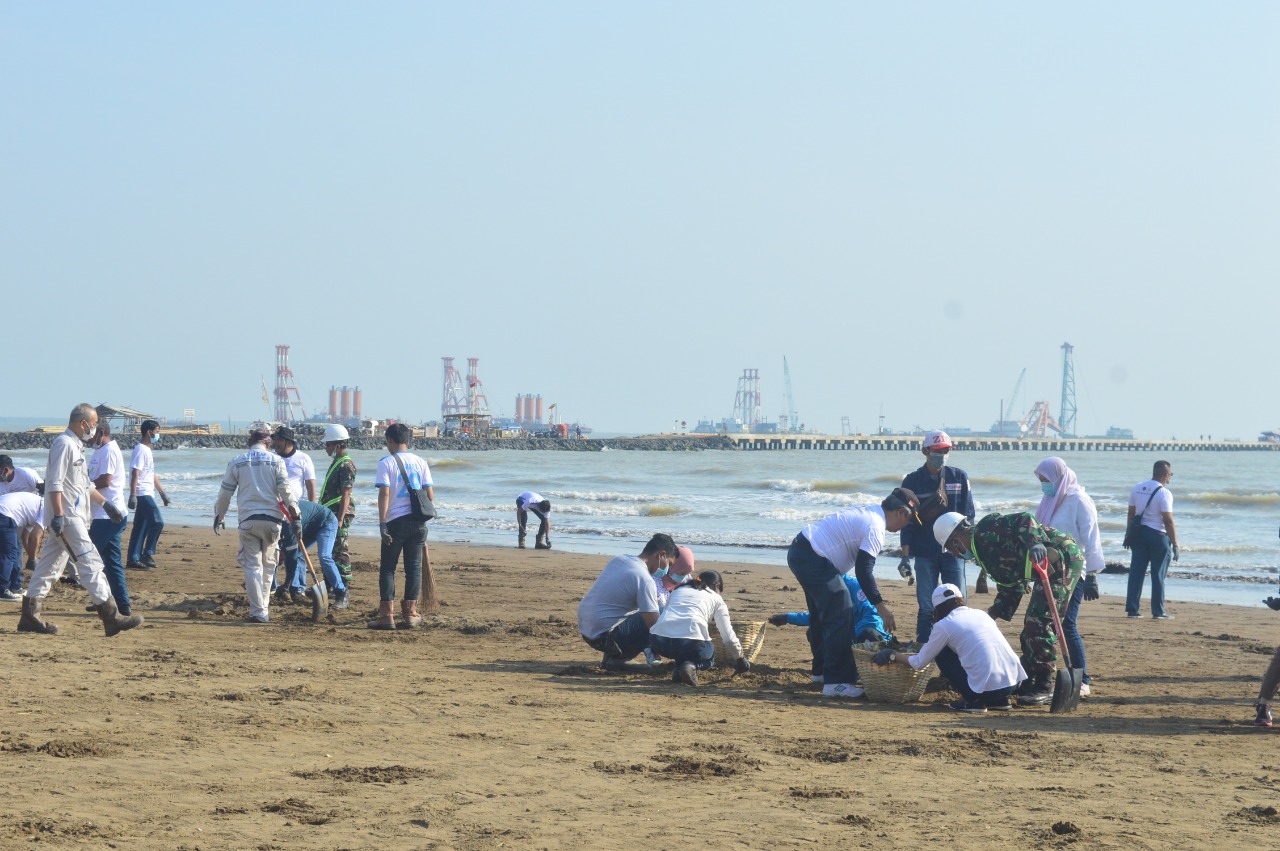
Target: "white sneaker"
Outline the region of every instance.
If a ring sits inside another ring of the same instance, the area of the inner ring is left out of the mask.
[[[662,661],[650,648],[646,647],[643,651],[647,663],[650,668],[656,668],[661,667]]]
[[[831,697],[845,699],[854,699],[859,698],[865,695],[865,689],[847,684],[825,684],[822,691],[823,697]]]
[[[1080,687],[1079,693],[1082,698],[1090,696],[1091,692],[1091,686],[1087,683],[1082,683]]]
[[[824,684],[824,675],[811,675],[811,682],[817,684]]]

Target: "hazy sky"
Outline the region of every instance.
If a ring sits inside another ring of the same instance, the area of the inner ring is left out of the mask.
[[[989,426],[1025,366],[1019,409],[1046,398],[1058,414],[1063,341],[1074,343],[1080,434],[1126,425],[1142,436],[1250,438],[1280,423],[1274,400],[1280,181],[1280,5],[1272,3],[883,4],[835,3],[32,3],[0,2],[0,275],[6,343],[2,416],[63,416],[76,401],[123,403],[177,418],[189,406],[204,421],[263,417],[259,376],[274,384],[274,344],[287,342],[305,403],[321,409],[331,384],[361,386],[367,415],[422,420],[439,415],[442,355],[476,358],[494,412],[511,414],[516,393],[537,393],[601,431],[651,431],[730,413],[740,371],[760,368],[767,417],[783,412],[782,356],[789,358],[796,406],[809,427],[874,431],[882,409],[887,427]]]

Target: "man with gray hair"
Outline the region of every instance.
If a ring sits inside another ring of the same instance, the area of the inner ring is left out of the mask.
[[[88,592],[103,623],[105,634],[110,637],[143,623],[142,617],[121,615],[103,572],[103,563],[89,535],[92,505],[100,505],[112,521],[122,522],[125,516],[91,484],[84,454],[85,444],[95,433],[99,416],[93,406],[83,402],[72,410],[66,430],[54,440],[50,448],[46,473],[44,515],[48,531],[25,597],[17,631],[56,635],[58,627],[40,618],[41,604],[65,569],[69,558],[75,563],[80,583]]]
[[[236,496],[240,543],[237,558],[243,569],[250,610],[247,622],[255,624],[268,624],[271,586],[276,569],[282,524],[299,517],[298,504],[288,481],[284,460],[266,449],[270,434],[264,429],[254,429],[249,434],[247,451],[235,457],[228,464],[214,509],[214,532],[226,527],[223,518],[229,508],[232,495]],[[288,508],[288,518],[280,511],[282,503]]]

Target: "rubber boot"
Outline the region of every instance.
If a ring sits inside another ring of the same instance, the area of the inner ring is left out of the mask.
[[[518,536],[518,548],[526,548],[526,537],[525,533],[521,532]]]
[[[545,539],[541,536],[537,536],[535,544],[535,549],[550,549],[551,547],[549,537]]]
[[[975,584],[975,593],[984,595],[989,593],[986,569],[984,567],[980,572]]]
[[[401,629],[413,629],[418,627],[422,622],[422,618],[417,609],[417,599],[412,600],[401,600],[401,606],[402,620],[398,627]]]
[[[1023,706],[1039,706],[1051,703],[1053,696],[1053,687],[1051,681],[1053,674],[1042,672],[1037,674],[1030,681],[1031,685],[1023,689],[1018,696],[1018,705]]]
[[[57,634],[58,630],[57,626],[43,620],[40,616],[41,600],[25,596],[23,598],[21,615],[17,628],[17,632],[25,632],[45,634]]]
[[[383,630],[394,630],[396,627],[393,611],[393,601],[380,601],[378,617],[374,620],[367,622],[368,629]]]
[[[137,627],[143,623],[143,618],[139,616],[125,616],[120,613],[114,598],[110,598],[105,602],[98,605],[96,609],[103,623],[105,635],[111,638],[119,633]]]

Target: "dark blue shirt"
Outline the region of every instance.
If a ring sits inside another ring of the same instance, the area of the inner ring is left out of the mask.
[[[335,516],[330,510],[319,503],[306,500],[298,500],[300,518],[299,523],[304,541],[313,542],[323,528],[328,519]]]
[[[947,510],[963,514],[972,522],[975,516],[975,506],[967,475],[963,469],[944,465],[942,472],[946,477]],[[900,531],[900,543],[909,548],[910,555],[932,558],[942,555],[942,548],[934,537],[932,529],[911,523]],[[922,498],[937,492],[940,478],[925,465],[906,476],[902,483],[902,487],[910,489]]]

